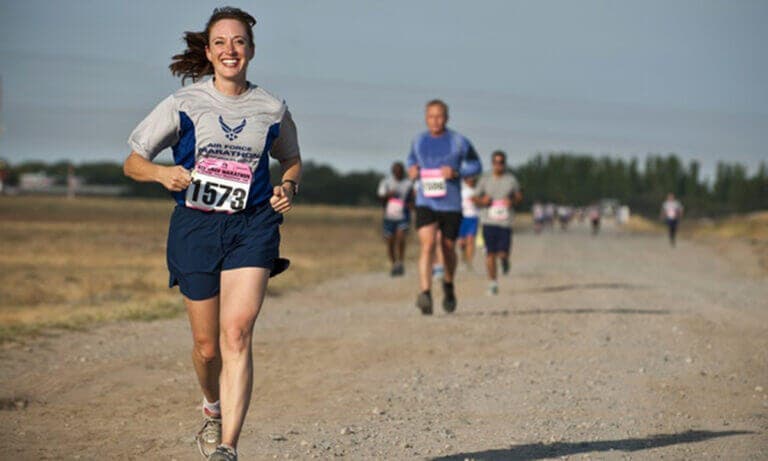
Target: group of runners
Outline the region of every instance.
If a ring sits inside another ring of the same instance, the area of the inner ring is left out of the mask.
[[[503,272],[508,273],[512,236],[513,207],[522,201],[521,188],[516,178],[508,171],[506,155],[503,151],[494,151],[491,156],[491,172],[482,174],[482,163],[471,142],[461,134],[447,127],[449,109],[445,102],[435,99],[425,105],[426,130],[415,137],[405,163],[397,162],[392,166],[391,175],[380,182],[378,192],[384,209],[383,230],[391,265],[391,275],[398,276],[404,273],[403,261],[407,230],[410,224],[409,208],[415,210],[415,225],[420,245],[418,264],[419,292],[416,298],[416,305],[424,315],[431,315],[433,311],[432,281],[436,278],[442,285],[442,309],[450,314],[457,308],[457,300],[454,282],[458,260],[457,245],[461,248],[464,261],[471,266],[474,257],[475,239],[481,224],[490,294],[498,294],[497,267],[500,263]]]
[[[201,425],[195,438],[201,455],[209,461],[237,461],[237,445],[249,405],[253,386],[252,336],[254,323],[261,309],[268,281],[288,268],[289,260],[280,257],[280,225],[299,191],[302,167],[296,127],[285,102],[247,79],[247,69],[255,50],[252,29],[257,22],[249,13],[233,7],[216,8],[201,32],[185,32],[186,50],[172,58],[170,70],[176,76],[194,81],[161,101],[131,133],[128,141],[131,151],[124,163],[125,174],[137,181],[162,183],[177,203],[170,220],[167,242],[169,287],[178,286],[186,307],[192,334],[192,362],[202,393]],[[426,131],[415,137],[405,163],[394,163],[391,176],[382,181],[378,191],[384,207],[384,230],[393,277],[403,275],[406,235],[413,208],[420,247],[418,265],[419,291],[415,302],[423,315],[433,314],[433,264],[439,253],[442,263],[442,308],[449,313],[458,308],[454,284],[457,262],[456,246],[459,241],[465,260],[471,263],[479,224],[482,228],[490,294],[498,293],[497,264],[507,273],[512,236],[513,207],[523,199],[519,183],[507,169],[505,152],[492,152],[490,172],[482,174],[482,162],[468,139],[447,127],[449,111],[444,101],[432,100],[425,107]],[[683,208],[672,203],[663,209],[671,227],[670,238],[674,244],[674,228]],[[283,172],[279,185],[270,184],[269,157],[277,159]],[[174,165],[168,166],[152,162],[165,148],[172,148]]]

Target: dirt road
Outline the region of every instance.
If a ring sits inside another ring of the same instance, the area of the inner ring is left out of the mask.
[[[527,232],[516,236],[511,275],[502,279],[499,297],[486,297],[483,276],[462,270],[457,279],[458,312],[423,318],[413,306],[416,288],[413,266],[403,279],[390,279],[386,274],[364,274],[268,299],[257,324],[255,336],[255,392],[240,446],[241,459],[493,459],[768,459],[768,279],[754,270],[755,262],[745,247],[732,246],[723,251],[685,241],[672,250],[661,236],[631,235],[609,229],[594,239],[582,228],[536,236]],[[190,337],[185,318],[147,323],[119,323],[83,332],[65,332],[4,347],[0,364],[0,386],[4,432],[0,440],[0,458],[11,460],[70,459],[199,459],[191,438],[198,427],[200,398],[189,359]]]

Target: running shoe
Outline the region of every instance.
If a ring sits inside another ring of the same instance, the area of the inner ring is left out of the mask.
[[[509,259],[507,258],[502,258],[501,260],[501,264],[502,272],[505,276],[508,274],[510,269]]]
[[[219,445],[216,449],[207,459],[209,461],[237,461],[238,457],[234,449],[223,445]]]
[[[443,287],[444,295],[443,304],[443,308],[445,312],[450,313],[454,312],[456,308],[457,302],[455,295],[453,283],[450,283],[443,281]]]
[[[419,294],[417,298],[416,305],[421,311],[423,315],[432,315],[433,311],[431,293],[428,291],[424,291]]]
[[[494,281],[489,284],[487,293],[491,296],[494,296],[498,294],[498,286],[497,282]]]
[[[198,432],[195,439],[199,450],[202,456],[209,459],[210,455],[214,453],[217,447],[221,442],[222,433],[221,424],[221,417],[204,416],[204,421],[201,428]]]

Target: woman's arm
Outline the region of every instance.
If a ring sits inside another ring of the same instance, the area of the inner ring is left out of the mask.
[[[188,170],[181,166],[166,166],[158,165],[153,163],[134,151],[129,154],[124,163],[123,168],[124,174],[134,180],[140,182],[157,182],[163,185],[167,189],[174,192],[181,191],[187,188],[191,181],[191,176]]]
[[[301,177],[302,166],[300,156],[290,158],[280,161],[282,172],[282,177],[281,184],[273,188],[273,195],[270,199],[270,203],[275,210],[280,213],[285,213],[291,209],[295,191],[298,187]]]

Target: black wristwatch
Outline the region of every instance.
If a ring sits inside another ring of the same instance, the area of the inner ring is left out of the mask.
[[[285,183],[289,183],[291,184],[293,196],[297,196],[299,191],[299,186],[297,182],[293,180],[289,179],[284,179],[281,184],[281,188]]]

